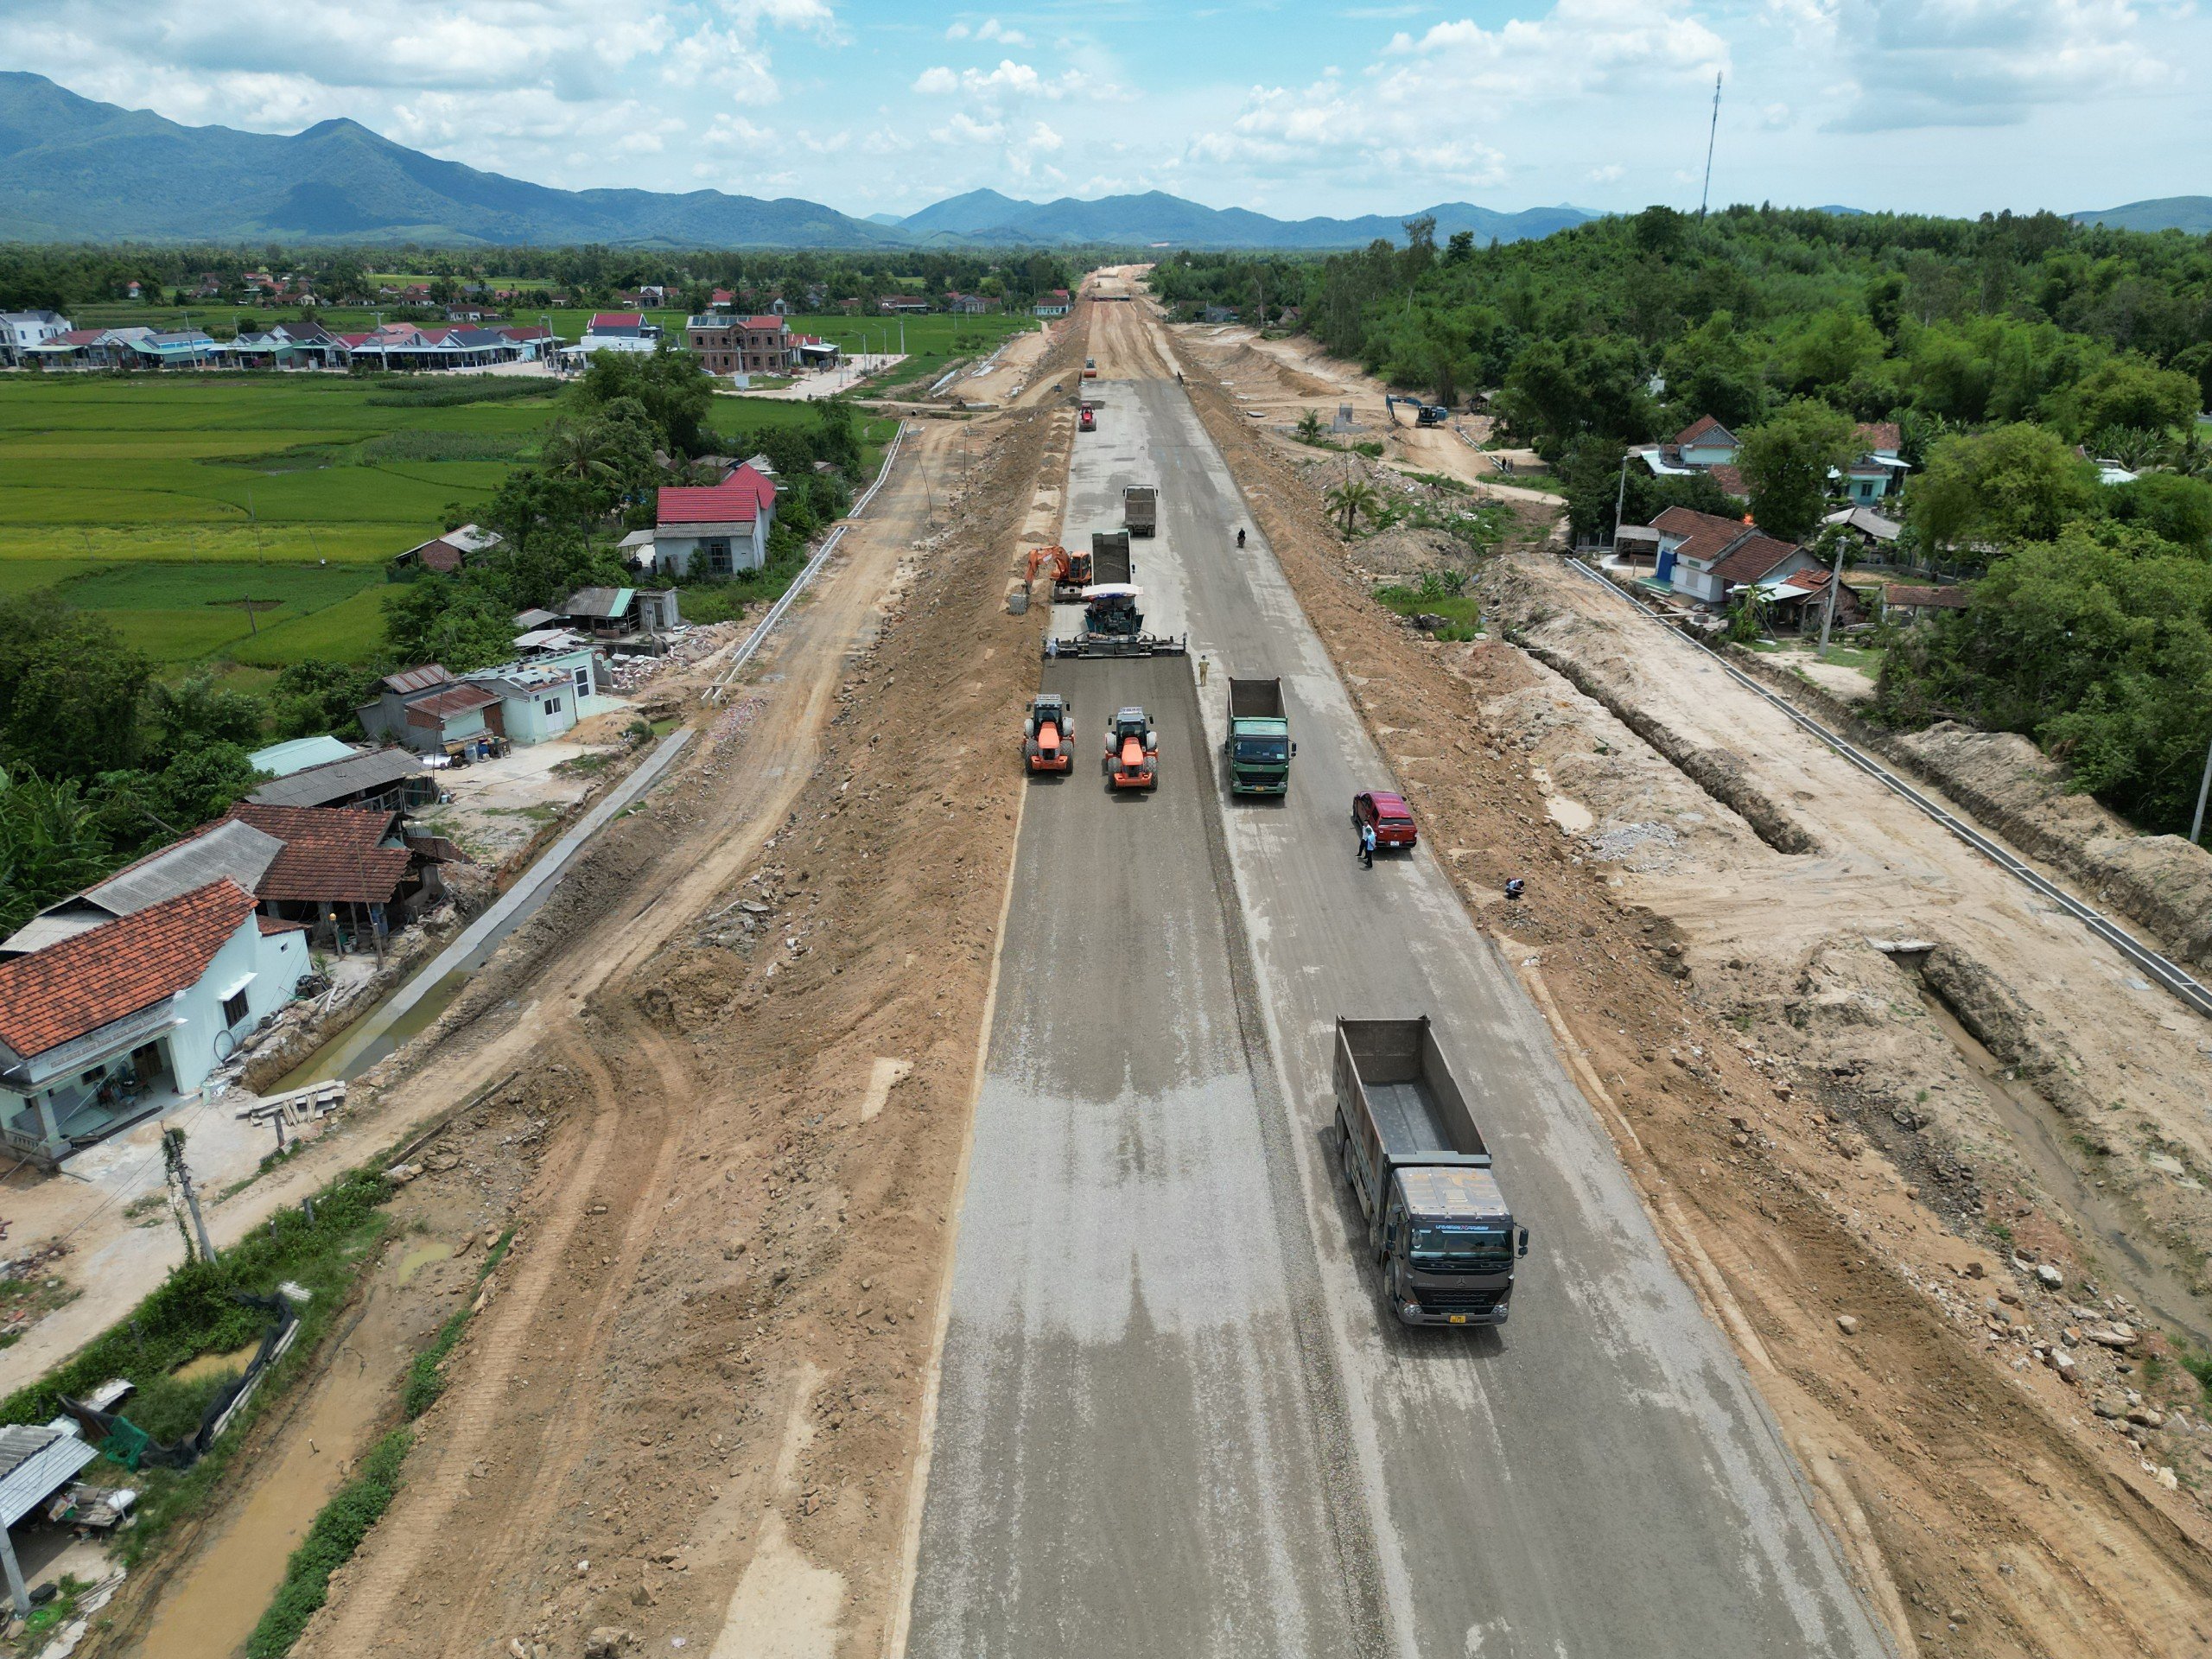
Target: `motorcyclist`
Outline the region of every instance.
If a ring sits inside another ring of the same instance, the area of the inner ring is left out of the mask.
[[[1241,550],[1246,546],[1246,532],[1244,528],[1241,526],[1237,529],[1236,539],[1237,548]]]

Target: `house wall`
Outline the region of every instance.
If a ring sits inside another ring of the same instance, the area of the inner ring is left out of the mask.
[[[763,513],[750,524],[720,526],[687,526],[664,528],[657,532],[654,550],[656,570],[681,581],[690,578],[694,553],[716,539],[728,542],[734,575],[760,569],[766,563],[769,515]]]
[[[1736,447],[1732,443],[1719,442],[1702,442],[1682,447],[1680,453],[1682,461],[1687,465],[1700,468],[1720,465],[1733,465],[1736,458]]]
[[[250,916],[220,950],[198,982],[181,995],[178,1010],[186,1021],[169,1034],[168,1045],[178,1090],[188,1093],[200,1087],[210,1071],[232,1052],[236,1042],[289,1001],[309,964],[306,934],[295,931],[264,936]],[[226,992],[247,976],[245,1018],[233,1024],[225,1020],[222,1006]]]

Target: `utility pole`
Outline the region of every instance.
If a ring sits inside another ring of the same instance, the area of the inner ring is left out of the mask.
[[[1825,661],[1834,619],[1846,548],[1845,538],[1840,532],[1836,537],[1837,550],[1825,607],[1821,639],[1816,656],[1819,660]]]
[[[1611,534],[1608,542],[1609,548],[1617,545],[1618,530],[1624,512],[1625,480],[1630,453],[1624,450],[1620,467],[1616,506],[1616,515]]]
[[[2207,761],[2196,803],[2190,839],[2192,844],[2199,844],[2206,813],[2208,795],[2212,795],[2212,747],[2208,747]]]
[[[185,1134],[181,1128],[171,1127],[163,1130],[162,1145],[168,1176],[180,1191],[197,1236],[201,1260],[212,1264],[216,1259],[216,1253],[208,1235],[192,1182],[191,1173],[184,1160]]]
[[[1721,97],[1722,74],[1717,72],[1708,142],[1708,153],[1705,170],[1704,183],[1701,192],[1699,219],[1701,223],[1707,213],[1714,147],[1717,137],[1717,122]]]

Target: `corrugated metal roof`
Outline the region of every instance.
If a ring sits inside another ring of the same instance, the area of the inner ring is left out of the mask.
[[[263,786],[247,798],[256,804],[314,807],[340,800],[361,791],[376,789],[423,774],[420,759],[405,749],[389,747],[353,755],[351,759],[308,768]]]
[[[283,842],[246,823],[219,823],[206,831],[144,858],[86,892],[85,897],[118,915],[127,915],[200,888],[226,874],[251,893],[283,849]]]
[[[10,1526],[33,1510],[97,1457],[97,1448],[76,1436],[49,1427],[12,1426],[0,1431],[0,1527]]]
[[[257,751],[248,756],[256,769],[279,779],[312,766],[349,758],[358,752],[350,745],[329,734],[280,742]]]
[[[102,925],[113,918],[107,912],[83,906],[75,901],[68,901],[51,912],[33,918],[20,929],[0,942],[0,953],[16,954],[33,952]]]
[[[385,676],[381,683],[388,689],[402,695],[448,683],[454,677],[442,664],[429,664]]]
[[[582,589],[570,595],[564,603],[563,610],[566,616],[610,620],[620,616],[630,608],[634,600],[634,589],[628,588],[614,588],[596,587]]]

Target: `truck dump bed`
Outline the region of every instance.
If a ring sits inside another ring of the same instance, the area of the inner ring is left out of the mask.
[[[1129,533],[1125,530],[1113,532],[1094,532],[1092,537],[1092,582],[1100,585],[1128,583],[1134,581]]]
[[[1489,1163],[1489,1152],[1436,1043],[1427,1016],[1411,1020],[1339,1020],[1337,1063],[1338,1095],[1364,1111],[1388,1158],[1427,1161],[1464,1158]]]
[[[1127,526],[1132,535],[1150,537],[1155,533],[1159,491],[1154,486],[1128,486],[1124,495],[1124,515]]]
[[[1287,710],[1279,678],[1230,678],[1229,711],[1231,721],[1256,719],[1287,720]]]

